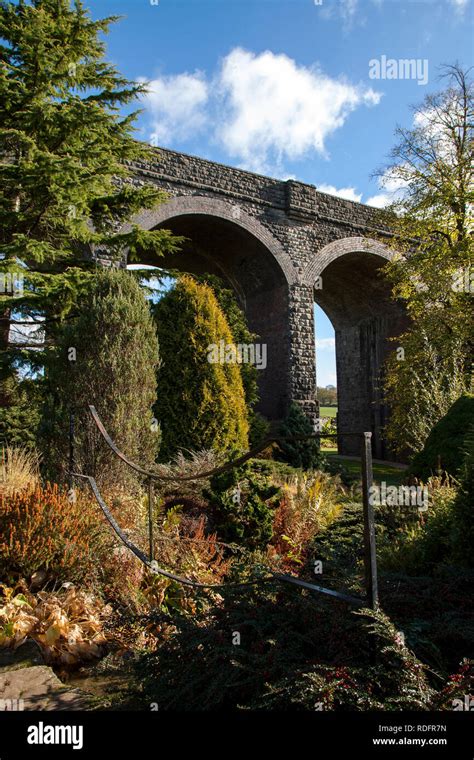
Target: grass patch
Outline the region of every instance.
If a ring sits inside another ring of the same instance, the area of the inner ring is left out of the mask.
[[[390,485],[400,485],[404,480],[406,476],[406,471],[383,464],[373,463],[373,471],[374,481],[379,482],[383,481]],[[325,453],[331,461],[340,463],[349,474],[360,478],[361,468],[361,464],[359,459],[341,459],[335,453],[330,455],[329,450],[325,449]]]
[[[320,409],[320,417],[327,418],[334,418],[336,417],[338,408],[336,407],[325,406],[321,406]]]

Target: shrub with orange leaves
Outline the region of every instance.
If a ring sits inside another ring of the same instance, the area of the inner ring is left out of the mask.
[[[206,533],[206,515],[190,520],[181,511],[181,504],[170,508],[160,525],[156,526],[154,538],[154,556],[159,559],[158,564],[168,571],[202,583],[221,583],[229,572],[233,559],[228,553],[225,546],[217,540],[217,535]],[[103,556],[101,567],[101,589],[104,597],[123,611],[143,613],[155,608],[167,611],[178,609],[184,612],[193,613],[196,607],[196,592],[161,575],[149,571],[124,545],[117,545]],[[148,551],[145,523],[128,528],[127,533],[144,552]],[[116,516],[122,527],[121,514]]]
[[[319,531],[331,523],[341,510],[340,497],[340,484],[337,479],[321,472],[312,474],[298,475],[282,487],[283,496],[274,514],[273,537],[267,549],[267,553],[273,567],[282,570],[294,570],[305,564],[312,541]]]
[[[38,571],[44,571],[45,580],[68,581],[94,580],[101,562],[101,558],[110,541],[104,522],[95,504],[86,496],[78,491],[73,499],[69,499],[67,492],[56,485],[49,484],[7,495],[0,493],[0,578],[6,580],[13,577],[30,577]]]
[[[206,534],[204,515],[192,525],[187,524],[189,528],[186,536],[180,531],[182,515],[175,506],[167,515],[155,540],[155,553],[160,559],[159,564],[169,571],[201,583],[212,584],[222,583],[229,572],[233,561],[232,557],[226,556],[225,547],[218,542],[216,534]],[[194,615],[198,598],[195,591],[162,576],[147,571],[144,576],[140,591],[143,602],[151,607],[157,607],[167,611],[177,609]]]
[[[189,528],[184,535],[181,529],[183,521],[183,516],[178,508],[174,507],[168,514],[156,539],[157,552],[166,566],[172,568],[181,575],[185,575],[191,579],[204,583],[220,583],[228,573],[233,559],[225,554],[225,546],[218,541],[216,533],[210,534],[206,533],[206,516],[203,515],[192,523],[185,523]]]

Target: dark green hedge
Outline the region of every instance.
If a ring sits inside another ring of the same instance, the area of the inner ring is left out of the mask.
[[[467,394],[460,397],[450,408],[445,416],[434,426],[427,439],[423,450],[416,455],[412,462],[410,469],[411,474],[424,480],[438,471],[439,465],[442,471],[454,476],[458,474],[465,458],[468,447],[469,430],[474,426],[474,395]]]

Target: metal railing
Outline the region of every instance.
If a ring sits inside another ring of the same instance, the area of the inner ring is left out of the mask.
[[[148,556],[126,536],[111,513],[102,496],[95,480],[92,476],[75,472],[74,454],[75,417],[73,412],[70,413],[69,429],[69,475],[72,483],[74,478],[82,479],[88,482],[101,509],[112,528],[125,546],[145,565],[153,572],[187,586],[195,588],[236,588],[277,581],[298,586],[315,592],[324,594],[356,606],[368,606],[375,610],[379,604],[378,591],[374,514],[370,498],[370,490],[373,480],[371,439],[372,432],[358,433],[344,432],[346,436],[357,436],[361,441],[361,468],[363,503],[364,537],[364,568],[366,599],[350,595],[301,580],[295,576],[277,573],[268,568],[269,576],[239,583],[204,584],[172,573],[160,567],[154,558],[153,503],[153,482],[187,482],[210,478],[240,466],[268,447],[272,443],[301,441],[322,438],[337,438],[339,434],[315,433],[306,435],[290,436],[271,436],[245,454],[212,470],[185,476],[167,476],[146,470],[125,456],[109,435],[94,406],[89,404],[88,409],[97,428],[108,446],[121,461],[136,472],[145,477],[148,488],[148,522],[149,552]]]

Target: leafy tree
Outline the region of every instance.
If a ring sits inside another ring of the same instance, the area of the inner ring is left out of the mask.
[[[233,336],[211,288],[188,276],[182,276],[173,288],[154,307],[162,363],[158,372],[158,398],[155,408],[156,416],[161,425],[163,438],[160,459],[170,459],[180,450],[216,449],[222,451],[248,448],[248,420],[241,374],[237,362],[210,361],[210,346],[219,346],[221,340],[227,346],[233,346]]]
[[[159,429],[154,422],[152,407],[156,397],[156,368],[158,364],[158,345],[155,328],[146,299],[134,277],[125,270],[101,270],[90,284],[88,291],[77,304],[79,316],[62,327],[58,335],[58,345],[48,358],[46,383],[48,395],[41,427],[43,446],[54,477],[63,476],[68,464],[68,449],[69,411],[75,411],[75,467],[80,472],[95,476],[103,483],[124,482],[130,472],[107,447],[91,418],[87,407],[90,403],[95,406],[110,435],[127,456],[146,467],[155,462],[159,443]]]
[[[456,341],[452,335],[449,341],[450,353],[445,352],[443,345],[437,346],[426,325],[420,325],[418,331],[411,329],[397,342],[403,343],[405,361],[397,361],[395,354],[389,360],[389,370],[385,382],[386,393],[391,405],[391,414],[387,432],[394,450],[404,453],[421,454],[430,432],[438,422],[442,420],[456,400],[466,393],[467,382],[463,366],[465,359],[465,345],[459,337]]]
[[[427,96],[421,105],[414,110],[414,128],[397,128],[398,143],[392,153],[393,163],[382,172],[383,180],[400,189],[401,195],[384,214],[395,232],[391,244],[397,253],[386,269],[393,285],[393,295],[405,303],[412,325],[396,342],[404,351],[404,355],[392,355],[388,367],[386,387],[387,400],[393,411],[387,434],[395,450],[416,452],[421,448],[431,425],[443,416],[449,406],[471,384],[474,325],[472,305],[473,273],[471,268],[472,250],[474,169],[472,163],[474,111],[472,78],[457,65],[445,67],[443,77],[447,86],[441,92]],[[448,394],[447,405],[439,402],[443,394]],[[429,388],[429,382],[434,382],[432,394]]]
[[[148,148],[132,139],[132,126],[136,112],[123,117],[118,113],[144,91],[143,85],[128,81],[104,58],[105,46],[100,37],[117,17],[93,21],[80,0],[34,0],[15,2],[0,0],[0,219],[0,277],[11,287],[0,288],[0,338],[2,381],[11,374],[20,360],[41,364],[41,353],[11,342],[10,328],[13,323],[40,322],[48,340],[54,337],[56,323],[69,312],[79,291],[93,275],[95,257],[107,256],[121,261],[127,250],[132,258],[138,250],[158,254],[175,250],[179,240],[166,231],[145,231],[132,224],[123,227],[139,209],[153,206],[163,198],[162,194],[150,186],[138,187],[130,181],[129,162],[145,158]],[[0,407],[9,404],[6,384],[2,382]]]
[[[331,385],[326,388],[320,387],[317,388],[317,398],[319,402],[322,406],[337,406],[337,389]]]

